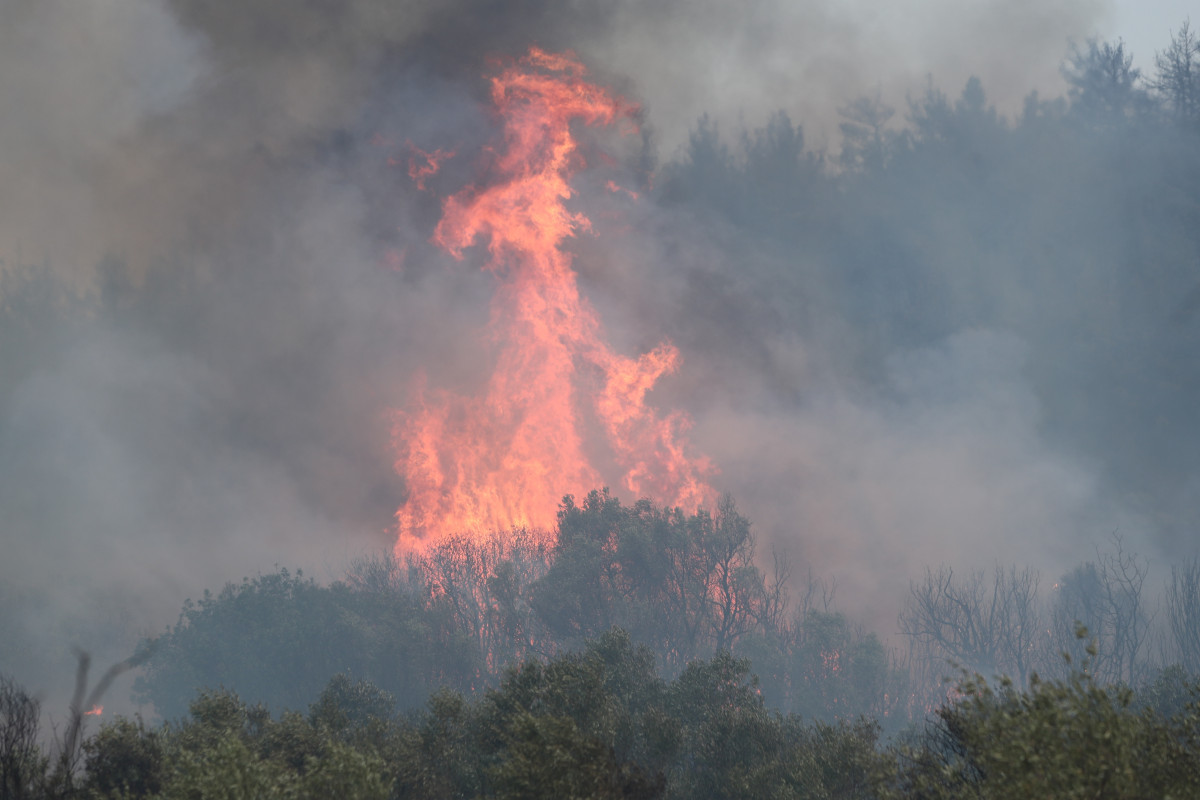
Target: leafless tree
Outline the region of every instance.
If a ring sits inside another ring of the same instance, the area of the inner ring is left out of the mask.
[[[791,583],[792,568],[790,560],[784,552],[772,548],[772,568],[770,576],[765,582],[762,602],[752,607],[751,612],[756,624],[762,631],[782,631],[786,624],[785,618],[790,602],[789,587]]]
[[[751,533],[749,520],[738,513],[731,497],[727,495],[720,500],[718,512],[704,538],[704,546],[701,551],[703,562],[700,584],[705,594],[702,606],[715,650],[729,649],[736,640],[766,619],[777,621],[781,612],[784,587],[782,583],[776,583],[777,592],[773,594],[754,563],[755,539]],[[776,566],[786,569],[785,563],[777,561]]]
[[[46,775],[47,764],[38,744],[40,704],[9,678],[0,676],[0,797],[22,800],[33,796]]]
[[[910,661],[919,673],[925,673],[925,680],[946,674],[949,663],[986,673],[1002,672],[1023,683],[1036,665],[1036,639],[1043,628],[1041,607],[1038,599],[1039,573],[1029,568],[1003,567],[997,565],[989,576],[982,571],[972,572],[962,581],[956,580],[953,570],[947,566],[927,570],[923,582],[911,584],[909,597],[899,616],[900,631],[909,637],[912,647]]]
[[[72,795],[80,762],[84,722],[88,712],[98,706],[104,694],[118,676],[144,662],[153,652],[147,647],[128,659],[112,665],[90,689],[88,677],[91,663],[90,654],[76,649],[77,665],[75,687],[63,736],[57,739],[58,752],[51,767],[51,759],[44,754],[39,743],[40,703],[8,678],[0,676],[0,798],[16,800],[35,797],[66,797]]]
[[[343,579],[346,584],[358,591],[382,595],[415,593],[422,596],[424,592],[420,579],[418,567],[411,559],[401,560],[389,549],[355,559]]]
[[[1184,21],[1177,33],[1173,34],[1169,45],[1165,51],[1155,54],[1156,74],[1151,84],[1165,102],[1170,113],[1180,122],[1190,125],[1200,124],[1200,44],[1188,21]]]
[[[90,654],[77,648],[76,653],[77,661],[76,680],[65,732],[58,744],[58,753],[56,766],[51,778],[55,793],[62,795],[69,795],[80,764],[82,736],[85,718],[90,711],[99,705],[105,693],[118,676],[138,666],[150,657],[151,649],[142,650],[131,657],[112,665],[90,689],[88,677],[91,663]]]
[[[410,556],[410,580],[419,579],[430,603],[448,608],[458,629],[468,632],[478,642],[491,670],[505,663],[522,660],[536,651],[539,640],[535,617],[528,604],[527,587],[548,571],[551,560],[551,546],[547,537],[522,529],[516,529],[480,540],[465,535],[449,537],[425,554]]]
[[[1200,674],[1200,557],[1194,557],[1189,561],[1172,567],[1171,579],[1166,591],[1166,605],[1170,630],[1176,649],[1176,655],[1185,669],[1192,674]]]
[[[1075,664],[1087,661],[1089,671],[1100,681],[1136,683],[1146,677],[1148,666],[1143,656],[1150,633],[1150,616],[1143,597],[1143,588],[1149,565],[1124,548],[1121,538],[1114,535],[1111,548],[1104,550],[1097,548],[1097,561],[1081,564],[1062,578],[1057,585],[1051,616],[1053,639],[1058,650],[1069,655]],[[1075,635],[1079,624],[1087,628],[1088,638],[1082,641]],[[1090,658],[1084,650],[1093,641],[1098,652]]]

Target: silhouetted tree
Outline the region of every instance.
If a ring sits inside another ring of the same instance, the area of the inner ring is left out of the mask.
[[[97,734],[83,742],[85,778],[81,788],[95,796],[103,797],[146,798],[159,794],[166,779],[166,756],[164,750],[165,732],[147,727],[140,718],[135,720],[119,717],[109,722],[105,722]]]
[[[850,171],[876,172],[884,168],[889,160],[892,146],[898,137],[885,127],[895,114],[895,109],[883,102],[881,92],[877,91],[875,95],[864,95],[838,110],[844,120],[838,124],[842,137],[842,150],[839,158],[842,167]]]
[[[156,648],[134,685],[135,696],[143,702],[153,702],[157,711],[168,719],[184,712],[186,700],[200,688],[235,687],[249,699],[276,708],[302,708],[314,700],[331,676],[344,673],[374,681],[408,706],[420,704],[433,688],[443,684],[464,688],[479,680],[482,659],[475,640],[465,634],[439,605],[424,603],[420,596],[398,586],[379,591],[356,591],[342,582],[323,588],[303,575],[285,570],[228,585],[217,596],[207,592],[199,602],[187,601],[176,625],[154,641]]]
[[[24,800],[40,797],[47,779],[49,761],[39,748],[40,704],[8,677],[0,676],[0,796],[14,800]]]
[[[1069,94],[1072,109],[1092,124],[1106,126],[1122,125],[1148,111],[1150,107],[1149,98],[1145,90],[1139,86],[1140,70],[1132,66],[1132,54],[1127,52],[1124,42],[1120,40],[1114,43],[1093,38],[1088,40],[1085,48],[1073,47],[1062,72],[1070,87]]]
[[[1200,123],[1200,43],[1191,29],[1189,21],[1184,21],[1177,32],[1172,34],[1171,40],[1165,51],[1155,53],[1155,76],[1150,84],[1163,100],[1170,114],[1180,123],[1195,130]]]
[[[606,492],[591,492],[580,506],[568,495],[559,513],[558,540],[550,570],[533,585],[532,604],[551,634],[567,644],[594,636],[616,624],[628,630],[636,641],[651,644],[673,671],[689,661],[720,649],[730,648],[751,631],[778,630],[785,604],[784,591],[785,567],[769,580],[755,564],[755,542],[748,523],[728,497],[722,500],[715,516],[703,511],[687,516],[677,509],[658,509],[645,500],[626,507]]]
[[[1096,644],[1097,651],[1089,661],[1089,666],[1098,680],[1108,683],[1123,682],[1130,686],[1142,681],[1148,676],[1148,667],[1142,656],[1149,634],[1149,616],[1142,594],[1148,566],[1134,554],[1124,550],[1120,538],[1114,538],[1112,549],[1097,549],[1097,559],[1080,565],[1061,578],[1057,586],[1051,613],[1054,646],[1056,650],[1070,654],[1075,664],[1083,661],[1088,641],[1075,636],[1078,625],[1083,624]]]
[[[787,708],[807,718],[831,721],[864,715],[881,721],[895,712],[905,697],[906,681],[902,680],[891,655],[876,635],[862,630],[850,623],[843,614],[810,609],[796,620],[790,643],[789,681],[790,695]]]
[[[551,545],[546,537],[524,530],[514,530],[485,537],[453,536],[439,543],[424,554],[409,556],[409,579],[420,585],[431,608],[443,610],[456,628],[476,643],[486,662],[485,668],[495,674],[507,663],[522,660],[547,644],[540,624],[529,603],[531,586],[549,570]]]
[[[1169,626],[1175,649],[1175,654],[1184,669],[1191,675],[1200,675],[1200,558],[1194,557],[1188,561],[1172,566],[1171,578],[1166,591],[1166,607]]]
[[[1008,672],[1023,683],[1035,666],[1036,639],[1044,628],[1038,595],[1039,575],[1033,569],[995,566],[990,576],[983,572],[972,572],[962,581],[957,581],[951,568],[944,566],[936,570],[928,569],[922,582],[911,584],[909,597],[899,615],[900,630],[913,644],[912,658],[925,674],[916,680],[929,687],[951,664],[993,674]]]

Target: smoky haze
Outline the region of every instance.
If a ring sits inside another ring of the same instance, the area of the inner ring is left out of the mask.
[[[889,635],[898,599],[925,564],[1032,563],[1055,575],[1116,529],[1149,557],[1186,553],[1200,471],[1179,443],[1196,441],[1185,410],[1195,376],[1174,374],[1172,358],[1195,344],[1195,321],[1178,307],[1197,259],[1185,221],[1143,231],[1116,226],[1125,201],[1157,192],[1162,176],[1143,172],[1129,199],[1113,199],[1084,146],[1062,153],[1062,170],[1005,182],[958,172],[891,174],[877,189],[837,190],[840,111],[863,95],[898,109],[884,127],[893,133],[931,82],[955,100],[970,76],[979,76],[988,108],[1015,117],[1030,92],[1061,96],[1067,43],[1089,37],[1106,11],[1098,2],[619,2],[280,3],[135,0],[101,4],[18,0],[0,11],[0,251],[6,319],[0,342],[0,670],[51,696],[66,695],[73,644],[113,661],[175,619],[183,599],[280,564],[335,578],[354,555],[390,545],[392,516],[406,494],[393,465],[391,409],[404,407],[417,372],[455,391],[478,387],[488,359],[479,342],[494,282],[477,253],[458,263],[428,243],[443,197],[477,179],[478,154],[496,134],[482,77],[491,58],[518,55],[529,46],[575,50],[597,80],[642,104],[641,136],[596,139],[617,163],[580,176],[577,203],[597,229],[573,243],[582,286],[620,352],[643,352],[668,337],[682,350],[683,368],[654,391],[654,402],[693,414],[692,442],[720,468],[714,484],[734,495],[762,538],[836,583],[838,606]],[[756,153],[782,135],[781,110],[804,131],[804,151],[739,195],[719,169],[749,174]],[[1108,291],[1129,282],[1148,238],[1162,271],[1133,324]],[[457,152],[421,193],[404,171],[411,144]],[[1031,134],[1019,142],[1039,164],[1057,144]],[[952,181],[965,181],[968,203],[945,202]],[[603,189],[608,178],[642,193],[638,200]],[[128,685],[117,685],[110,699],[123,711]],[[1138,355],[1165,342],[1158,365]]]

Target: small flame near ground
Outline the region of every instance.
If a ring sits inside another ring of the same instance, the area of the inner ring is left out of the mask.
[[[715,506],[716,493],[706,480],[714,470],[706,457],[690,455],[686,434],[691,422],[680,410],[661,414],[646,404],[646,395],[660,378],[679,369],[679,351],[668,341],[635,359],[618,354],[604,341],[597,313],[581,295],[565,241],[580,231],[591,231],[589,219],[565,206],[573,192],[568,179],[584,165],[570,124],[608,126],[624,120],[631,127],[635,107],[585,79],[586,69],[571,53],[551,54],[535,48],[491,77],[491,97],[503,126],[504,145],[495,149],[489,185],[467,187],[446,199],[432,241],[460,260],[464,249],[486,237],[490,258],[487,268],[498,277],[486,336],[495,347],[496,366],[481,396],[466,397],[428,387],[425,376],[418,376],[411,410],[398,413],[393,433],[398,453],[396,469],[406,480],[410,498],[398,511],[397,553],[420,550],[453,534],[483,535],[513,529],[550,530],[564,492],[582,493],[615,479],[629,494],[687,510]],[[595,425],[617,474],[604,475],[593,465],[584,424]],[[437,149],[411,168],[421,187],[449,154]]]
[[[103,712],[103,705],[96,705],[90,710],[84,712],[84,716],[100,716]]]

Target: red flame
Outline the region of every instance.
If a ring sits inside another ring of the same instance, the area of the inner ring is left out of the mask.
[[[549,54],[536,48],[492,78],[492,98],[504,127],[504,147],[497,152],[490,185],[466,188],[447,199],[432,240],[456,257],[482,237],[488,238],[489,269],[500,278],[491,309],[489,340],[497,346],[495,369],[481,397],[470,398],[425,388],[420,378],[413,411],[399,415],[394,433],[399,453],[396,468],[408,480],[409,500],[398,512],[398,552],[431,543],[455,532],[485,533],[516,528],[550,529],[563,493],[588,491],[613,476],[633,495],[688,509],[713,505],[715,494],[704,478],[712,470],[706,458],[689,457],[683,435],[691,423],[681,411],[661,415],[646,405],[646,394],[660,377],[679,368],[679,352],[668,342],[635,359],[616,354],[603,339],[597,314],[581,295],[564,242],[578,231],[590,230],[590,220],[564,205],[573,193],[567,180],[583,165],[569,124],[611,125],[637,110],[584,78],[586,69],[570,54]],[[598,422],[615,475],[603,476],[588,457],[587,420]]]
[[[100,716],[103,712],[103,705],[96,704],[91,710],[84,712],[84,716]]]

